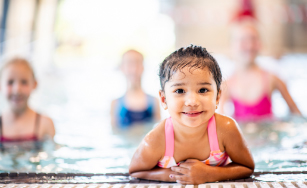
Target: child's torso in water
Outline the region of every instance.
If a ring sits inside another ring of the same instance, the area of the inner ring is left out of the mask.
[[[124,127],[128,127],[133,124],[135,123],[139,123],[150,122],[154,120],[154,97],[147,95],[146,96],[146,101],[147,105],[146,109],[137,111],[128,109],[128,108],[125,103],[125,96],[118,99],[117,108],[116,106],[117,112],[117,118],[119,126],[123,128]]]
[[[29,141],[38,141],[38,133],[40,118],[41,117],[40,114],[36,113],[35,118],[34,130],[33,134],[27,135],[21,136],[23,137],[13,138],[7,137],[3,135],[3,125],[2,118],[0,115],[0,142],[12,142]]]
[[[226,152],[221,152],[219,146],[216,130],[216,123],[214,114],[210,120],[209,120],[207,129],[208,133],[210,148],[210,154],[209,158],[203,161],[206,164],[212,166],[223,166],[229,163],[229,158]],[[173,156],[174,156],[174,135],[173,124],[171,118],[168,118],[165,123],[165,154],[163,158],[163,159],[158,162],[158,166],[162,168],[169,168],[173,166],[178,166],[178,164],[175,160]]]
[[[272,116],[272,107],[269,88],[270,88],[269,81],[270,81],[269,76],[269,74],[263,71],[261,73],[261,81],[263,89],[263,91],[262,96],[261,94],[259,99],[254,102],[250,104],[249,104],[243,101],[238,97],[235,97],[231,92],[230,97],[234,105],[234,116],[236,120],[242,121],[255,120],[259,120],[269,118],[273,117]],[[252,87],[254,86],[250,84],[248,87]],[[234,84],[232,83],[229,85],[231,86]]]

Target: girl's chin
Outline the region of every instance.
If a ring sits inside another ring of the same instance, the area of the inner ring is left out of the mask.
[[[204,124],[204,122],[200,121],[198,122],[184,122],[184,125],[187,127],[189,127],[193,128],[198,127]]]

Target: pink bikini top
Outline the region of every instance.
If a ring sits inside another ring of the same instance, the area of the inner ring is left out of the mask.
[[[216,128],[216,124],[214,114],[210,120],[209,119],[208,127],[207,127],[210,146],[210,150],[211,150],[209,158],[203,161],[206,164],[212,166],[223,166],[229,163],[229,158],[226,152],[222,152],[220,151],[217,137]],[[174,132],[171,117],[166,120],[165,125],[165,139],[166,143],[165,148],[166,146],[165,154],[164,158],[158,162],[158,166],[162,168],[169,168],[173,166],[178,166],[179,162],[177,164],[173,156],[174,154]]]
[[[273,116],[272,109],[272,105],[270,97],[268,91],[266,90],[263,95],[256,103],[252,104],[246,104],[238,99],[233,97],[231,99],[234,105],[234,118],[239,121],[243,121],[260,120],[271,118]],[[269,77],[265,74],[264,73],[263,79],[264,87],[269,89],[268,85],[268,81],[267,77]]]

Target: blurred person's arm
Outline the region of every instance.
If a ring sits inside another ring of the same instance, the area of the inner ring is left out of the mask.
[[[285,83],[280,79],[276,76],[273,76],[274,85],[274,89],[280,90],[279,91],[289,107],[292,114],[301,115],[302,115],[300,111],[295,103],[292,98],[289,92]]]

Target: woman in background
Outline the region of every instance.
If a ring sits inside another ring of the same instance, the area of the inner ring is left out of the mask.
[[[231,101],[234,106],[234,118],[239,121],[249,121],[269,119],[272,118],[272,107],[271,98],[273,90],[278,90],[285,100],[289,107],[292,114],[301,115],[301,113],[289,93],[285,83],[276,76],[264,70],[257,65],[255,61],[256,58],[260,49],[259,33],[252,23],[244,22],[235,26],[232,35],[232,41],[231,41],[235,64],[235,72],[228,80],[224,82],[222,87],[223,93],[220,103],[220,112],[224,113],[224,105],[227,101]]]
[[[127,90],[124,96],[112,101],[111,108],[111,122],[113,127],[126,128],[134,124],[139,124],[148,122],[152,122],[160,120],[160,112],[159,103],[157,99],[149,95],[144,92],[141,86],[141,79],[144,68],[143,65],[143,55],[139,52],[135,50],[126,51],[122,57],[121,67],[120,68],[126,78],[127,82]]]
[[[14,58],[9,61],[1,68],[0,73],[0,90],[3,95],[8,103],[8,109],[4,110],[0,118],[0,142],[25,141],[40,141],[46,138],[54,139],[55,131],[54,124],[50,118],[45,116],[41,115],[33,110],[28,106],[28,101],[31,94],[36,87],[37,86],[37,82],[32,68],[27,60],[18,58]]]

